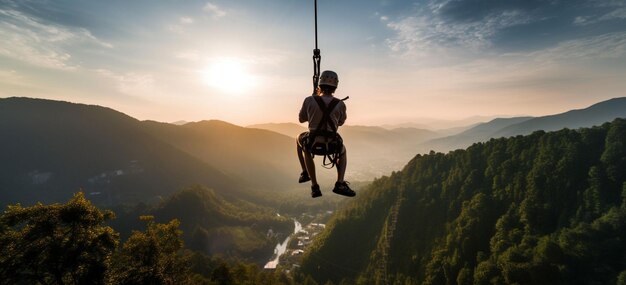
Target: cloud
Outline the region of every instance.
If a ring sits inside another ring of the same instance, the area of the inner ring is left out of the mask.
[[[538,61],[550,61],[561,60],[584,59],[609,58],[617,58],[626,56],[626,32],[616,32],[592,37],[566,41],[559,43],[557,46],[536,52],[529,53],[528,56],[534,58]]]
[[[600,23],[606,21],[618,20],[622,20],[626,19],[626,7],[621,8],[616,8],[611,10],[606,13],[599,16],[598,15],[582,16],[578,16],[574,19],[573,23],[574,25],[583,26],[595,24]]]
[[[620,8],[610,12],[602,16],[601,16],[599,20],[605,21],[607,20],[622,19],[626,19],[626,7],[624,8]]]
[[[430,0],[423,4],[419,4],[411,13],[389,17],[389,21],[382,21],[393,34],[385,40],[391,51],[397,54],[417,56],[427,56],[458,53],[480,55],[488,55],[492,52],[526,51],[541,50],[569,41],[618,32],[626,32],[626,2],[622,0],[570,0],[566,1],[544,0]]]
[[[34,17],[26,15],[18,11],[12,10],[0,9],[0,36],[6,44],[0,45],[0,55],[28,63],[34,65],[47,68],[67,70],[75,69],[79,66],[71,62],[72,56],[71,50],[77,46],[95,46],[99,48],[113,48],[111,44],[101,41],[91,34],[87,29],[81,28],[74,28],[51,24],[47,24]]]
[[[184,16],[186,17],[182,17],[179,19],[179,23],[182,24],[190,24],[194,23],[194,19],[190,17]]]
[[[226,12],[218,6],[217,5],[210,2],[208,2],[203,8],[204,11],[207,12],[212,15],[213,18],[216,19],[226,16]]]
[[[480,21],[462,22],[451,22],[444,19],[425,15],[405,17],[397,21],[390,21],[387,25],[388,28],[395,32],[395,36],[386,40],[391,50],[408,54],[420,54],[427,50],[441,50],[459,48],[468,48],[474,50],[479,50],[492,46],[491,39],[496,33],[502,29],[513,26],[528,23],[532,20],[529,16],[518,11],[503,11],[489,15]]]

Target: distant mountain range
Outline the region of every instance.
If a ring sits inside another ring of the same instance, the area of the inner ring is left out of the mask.
[[[434,130],[438,132],[442,130],[463,128],[485,122],[502,116],[496,116],[474,116],[462,119],[454,120],[448,120],[428,118],[416,118],[409,122],[397,124],[386,124],[380,126],[387,129],[406,128],[410,128],[427,129]]]
[[[161,140],[146,132],[142,122],[112,109],[97,106],[28,98],[0,99],[0,200],[2,204],[19,202],[29,204],[36,201],[47,202],[56,202],[68,199],[73,193],[82,189],[91,201],[107,205],[153,200],[173,192],[185,186],[198,183],[213,188],[226,197],[243,196],[250,187],[232,176],[228,175],[193,156]]]
[[[202,121],[180,125],[138,120],[109,108],[49,100],[22,98],[0,99],[0,162],[0,200],[4,203],[37,201],[48,202],[66,200],[71,193],[83,188],[94,202],[104,204],[131,203],[135,201],[150,201],[192,184],[206,185],[225,196],[239,196],[254,199],[265,196],[267,191],[307,188],[294,182],[300,170],[295,153],[295,136],[307,129],[301,125],[291,123],[275,124],[262,124],[242,127],[220,121]],[[388,129],[370,126],[342,126],[339,130],[347,145],[349,161],[347,179],[354,181],[368,181],[401,169],[414,155],[432,150],[445,151],[460,148],[496,137],[524,134],[541,129],[577,128],[600,124],[618,117],[626,117],[626,98],[617,98],[596,104],[588,108],[545,117],[523,117],[496,119],[473,127],[453,136],[443,137],[441,133],[412,127]],[[327,176],[322,181],[334,179],[334,171],[323,171]]]
[[[575,110],[553,115],[538,117],[517,117],[504,119],[498,118],[486,123],[480,124],[467,130],[455,135],[430,140],[420,144],[417,152],[425,153],[431,150],[444,152],[452,150],[465,148],[476,142],[485,142],[492,138],[507,137],[519,135],[526,135],[538,130],[551,131],[559,130],[565,128],[574,129],[599,125],[617,118],[626,118],[626,97],[612,99],[595,104],[587,108]]]

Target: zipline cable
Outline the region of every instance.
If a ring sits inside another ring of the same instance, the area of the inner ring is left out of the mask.
[[[314,0],[314,8],[315,30],[315,48],[313,51],[313,64],[314,69],[313,82],[313,95],[315,95],[318,86],[318,82],[320,75],[321,53],[318,47],[318,40],[317,17],[317,0]]]

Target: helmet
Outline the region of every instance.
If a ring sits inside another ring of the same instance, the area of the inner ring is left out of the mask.
[[[335,87],[339,86],[338,85],[338,75],[334,71],[326,70],[327,71],[323,71],[319,79],[319,85],[325,85]]]

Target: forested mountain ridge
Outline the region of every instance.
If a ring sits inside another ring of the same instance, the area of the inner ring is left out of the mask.
[[[622,284],[626,281],[626,127],[626,120],[618,119],[599,127],[551,132],[538,131],[527,136],[495,139],[446,154],[438,153],[417,156],[401,171],[377,180],[352,203],[337,214],[303,260],[301,272],[314,276],[319,284],[328,281],[361,284]]]

